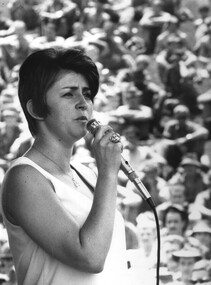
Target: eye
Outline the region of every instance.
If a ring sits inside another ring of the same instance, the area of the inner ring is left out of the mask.
[[[91,91],[92,90],[87,90],[83,92],[83,95],[86,100],[90,100],[93,101],[93,97]]]
[[[70,92],[66,92],[65,95],[64,93],[62,97],[73,97],[73,94]]]

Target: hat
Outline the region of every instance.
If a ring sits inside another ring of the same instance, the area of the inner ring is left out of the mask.
[[[4,109],[2,112],[2,116],[5,117],[18,117],[18,112],[10,109]]]
[[[190,112],[187,106],[180,104],[176,106],[175,107],[173,110],[174,115],[177,116],[179,115],[180,117],[180,115],[188,117],[190,113]]]
[[[204,269],[204,270],[208,268],[209,266],[209,260],[205,259],[201,259],[203,260],[197,261],[194,265],[193,270],[199,270]]]
[[[185,238],[182,236],[175,234],[170,234],[168,235],[163,237],[163,243],[167,242],[168,244],[168,242],[171,243],[175,243],[181,245],[179,246],[183,246],[185,241]]]
[[[192,235],[199,233],[209,233],[211,236],[211,227],[208,226],[207,223],[201,221],[195,225],[192,230]]]
[[[172,255],[177,258],[192,258],[201,259],[202,255],[200,251],[196,249],[192,248],[184,248],[178,251],[173,252]]]
[[[200,168],[202,166],[200,162],[198,160],[191,158],[185,157],[187,158],[182,159],[181,163],[180,164],[181,166],[185,166],[190,165],[195,166]]]
[[[202,94],[197,97],[198,104],[199,103],[204,103],[211,102],[211,89],[209,89],[209,90]]]
[[[170,204],[169,205],[166,209],[167,212],[170,208],[171,209],[175,210],[181,213],[186,213],[187,211],[186,207],[185,206],[181,204],[172,203]]]

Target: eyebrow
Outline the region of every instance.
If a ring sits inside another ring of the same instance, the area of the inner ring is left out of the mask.
[[[79,89],[78,86],[64,86],[66,87],[62,87],[62,89],[68,89],[75,90]],[[86,86],[81,89],[85,90],[83,89],[90,90],[90,87]]]

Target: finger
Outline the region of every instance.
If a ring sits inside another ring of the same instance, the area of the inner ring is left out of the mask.
[[[113,130],[110,126],[106,125],[101,125],[98,129],[95,135],[95,141],[99,141],[103,139],[109,138],[110,134]]]
[[[121,137],[120,134],[113,132],[112,131],[111,137],[110,135],[109,140],[113,143],[119,143],[121,141]]]

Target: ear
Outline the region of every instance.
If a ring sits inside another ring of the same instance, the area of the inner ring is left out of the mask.
[[[26,106],[28,113],[35,119],[39,120],[43,120],[43,118],[38,116],[35,112],[34,113],[32,99],[31,99],[27,102]]]

